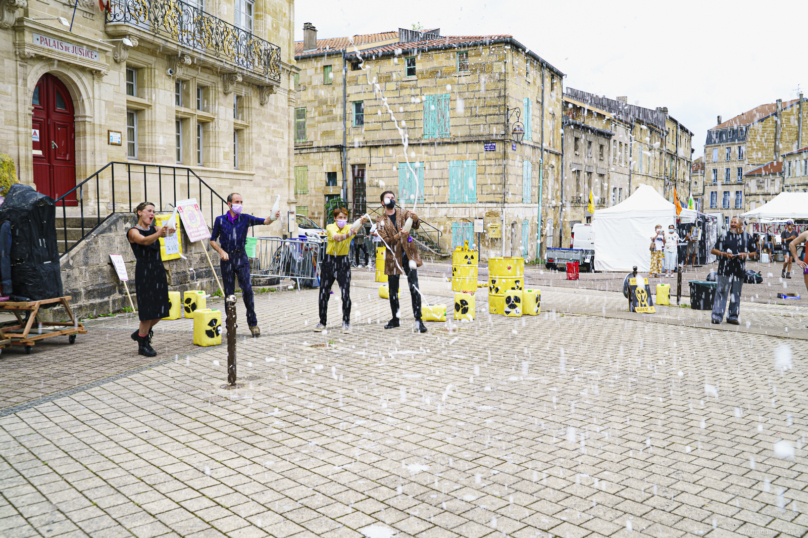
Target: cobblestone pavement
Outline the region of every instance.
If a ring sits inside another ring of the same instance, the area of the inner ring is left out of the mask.
[[[192,355],[162,350],[154,367],[111,378],[74,393],[58,393],[28,409],[9,408],[0,419],[0,536],[285,536],[562,537],[800,537],[808,533],[808,476],[805,461],[807,359],[805,321],[795,307],[743,303],[741,328],[704,325],[704,312],[662,307],[656,316],[627,315],[621,294],[558,288],[544,290],[541,316],[516,319],[487,315],[484,290],[477,293],[477,320],[471,323],[430,323],[427,335],[413,334],[409,299],[402,299],[403,328],[384,331],[390,311],[366,273],[355,271],[353,334],[315,334],[316,291],[263,295],[257,301],[263,337],[238,342],[240,389],[224,390],[226,348],[186,348]],[[134,318],[118,318],[89,322],[88,342],[40,351],[42,364],[30,363],[32,371],[44,371],[47,357],[75,348],[98,354],[104,349],[118,362],[132,361]],[[156,346],[190,336],[188,320],[157,325]],[[430,302],[451,302],[446,282],[422,278],[422,288]],[[339,320],[339,293],[328,309],[332,326]]]

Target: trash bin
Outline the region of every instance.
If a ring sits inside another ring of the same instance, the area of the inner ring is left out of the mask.
[[[567,280],[579,280],[579,261],[573,262],[567,262],[566,267]]]
[[[696,310],[712,310],[716,291],[716,282],[702,281],[689,281],[690,296],[691,304],[691,309]]]

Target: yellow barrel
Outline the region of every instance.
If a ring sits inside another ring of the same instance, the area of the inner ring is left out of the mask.
[[[489,295],[488,299],[489,307],[489,313],[492,314],[503,315],[505,310],[505,296],[499,296]]]
[[[194,316],[196,311],[206,309],[206,299],[204,291],[195,290],[193,291],[185,291],[183,305],[186,319]]]
[[[194,313],[193,344],[204,347],[220,345],[222,340],[221,335],[222,331],[221,325],[222,319],[220,310],[199,309]]]
[[[429,321],[446,322],[446,304],[437,304],[435,305],[422,305],[422,321]]]
[[[661,305],[670,306],[670,284],[657,284],[656,293],[656,304]]]
[[[454,298],[454,320],[466,320],[473,321],[475,318],[475,297],[473,294],[463,293],[455,293]]]
[[[455,292],[465,292],[474,293],[477,289],[477,282],[476,277],[472,278],[466,278],[458,277],[452,279],[452,290]]]
[[[524,290],[522,295],[523,313],[525,315],[529,315],[538,316],[540,313],[541,291],[537,289],[531,289],[527,290]]]
[[[389,286],[388,284],[384,284],[379,287],[379,297],[385,299],[389,299]]]
[[[452,262],[453,266],[478,266],[477,250],[469,250],[462,247],[457,247],[452,254]]]
[[[507,277],[524,277],[524,259],[519,257],[507,257],[503,258],[489,258],[489,274],[494,276]]]
[[[168,291],[169,301],[169,315],[161,319],[168,320],[173,320],[180,319],[182,311],[182,306],[181,293],[176,291]]]
[[[507,317],[522,317],[522,290],[510,290],[505,293],[504,302],[505,302],[504,315]]]
[[[493,276],[489,276],[489,295],[504,296],[507,291],[521,291],[523,288],[523,277],[516,278]]]
[[[388,278],[384,271],[385,267],[385,257],[386,247],[376,247],[376,261],[375,282],[388,282]]]
[[[452,276],[455,277],[468,278],[472,278],[476,280],[478,276],[478,266],[452,266]]]

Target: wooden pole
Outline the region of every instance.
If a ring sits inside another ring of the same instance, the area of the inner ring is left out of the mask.
[[[209,255],[207,249],[204,248],[204,245],[202,245],[203,251],[205,254],[208,262],[212,270],[213,274],[222,293],[222,297],[226,299],[225,294],[222,286],[217,274],[216,273]]]
[[[126,281],[123,281],[124,286],[133,312],[134,314],[136,311],[130,293],[127,286]]]

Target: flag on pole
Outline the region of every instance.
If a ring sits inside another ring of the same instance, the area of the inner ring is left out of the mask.
[[[591,191],[590,189],[589,199],[588,212],[589,210],[590,214],[594,214],[595,210],[594,198],[592,189]]]
[[[695,209],[695,205],[693,197],[692,198],[692,194],[689,198],[688,205],[688,209],[693,210]]]
[[[682,207],[678,197],[678,193],[674,187],[674,202],[676,209],[676,213],[678,217],[680,215],[682,211]]]

